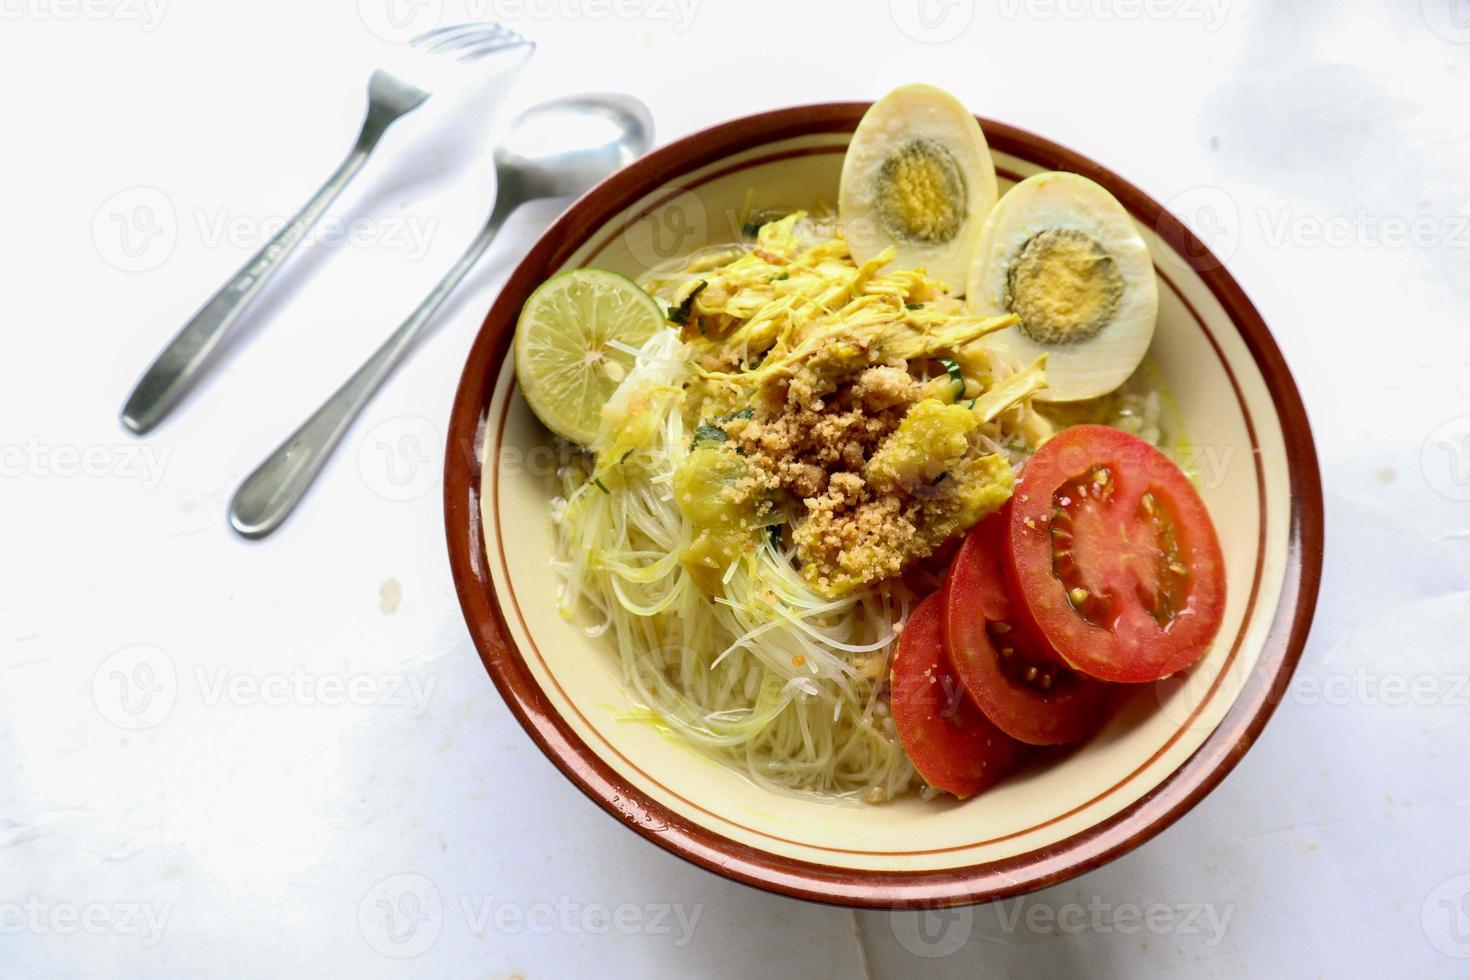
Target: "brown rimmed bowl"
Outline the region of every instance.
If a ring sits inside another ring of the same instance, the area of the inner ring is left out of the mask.
[[[1321,575],[1323,510],[1315,448],[1299,393],[1265,323],[1230,274],[1173,216],[1127,181],[1070,150],[1011,126],[982,120],[1004,187],[1038,170],[1071,170],[1103,183],[1131,211],[1153,251],[1160,282],[1160,322],[1148,360],[1171,396],[1167,407],[1188,434],[1195,470],[1224,545],[1229,593],[1224,625],[1212,650],[1185,676],[1138,688],[1099,735],[963,804],[911,797],[878,806],[772,793],[625,714],[628,707],[611,638],[591,638],[556,613],[548,514],[556,450],[517,392],[509,346],[520,308],[534,287],[559,270],[591,265],[635,275],[666,258],[739,236],[740,214],[834,202],[845,146],[868,104],[838,103],[770,111],[709,128],[661,148],[605,181],[571,206],[527,253],[489,312],[468,358],[453,406],[446,457],[446,525],[452,569],[467,623],[490,677],[529,735],[572,782],[616,819],[673,853],[726,877],[786,895],[860,907],[932,907],[990,900],[1036,889],[1093,869],[1161,832],[1219,783],[1254,742],[1285,690],[1306,640]]]

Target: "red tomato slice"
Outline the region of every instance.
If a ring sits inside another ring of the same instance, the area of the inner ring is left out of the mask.
[[[943,619],[946,650],[950,664],[976,705],[995,724],[1014,739],[1033,745],[1060,744],[1077,740],[1092,732],[1100,722],[1110,693],[1107,686],[1060,665],[1054,652],[1015,616],[1003,568],[1008,516],[1002,511],[981,522],[968,533],[950,568],[943,594]]]
[[[1198,661],[1219,629],[1225,602],[1224,564],[1216,534],[1205,506],[1187,477],[1159,450],[1124,432],[1098,424],[1069,427],[1043,446],[1026,465],[1015,489],[1008,530],[1008,571],[1016,600],[1039,634],[1070,667],[1101,680],[1136,683],[1162,679]]]
[[[920,775],[929,785],[963,799],[984,790],[1005,776],[1026,749],[990,722],[964,694],[964,690],[948,668],[943,655],[939,593],[925,598],[911,613],[901,635],[891,671],[891,700],[893,717],[901,743]]]

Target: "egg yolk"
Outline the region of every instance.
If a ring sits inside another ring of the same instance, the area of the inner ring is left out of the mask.
[[[966,188],[963,174],[951,153],[940,143],[927,139],[914,139],[901,144],[885,159],[878,176],[877,200],[882,221],[891,233],[902,239],[940,245],[955,238],[965,218]]]
[[[1078,342],[1094,336],[1116,316],[1123,293],[1123,279],[1112,256],[1094,238],[1076,229],[1049,229],[1032,236],[1021,247],[1008,269],[1006,307],[1020,317],[1019,329],[1036,343],[1055,344]]]

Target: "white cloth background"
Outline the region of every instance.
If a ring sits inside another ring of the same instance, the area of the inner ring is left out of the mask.
[[[907,0],[843,3],[688,0],[378,0],[325,4],[183,0],[0,0],[0,336],[0,963],[13,975],[281,976],[867,976],[1466,975],[1470,960],[1470,797],[1466,542],[1470,534],[1470,217],[1470,21],[1452,0],[1264,3],[1241,0]],[[438,493],[439,442],[464,353],[500,282],[561,205],[529,206],[515,217],[412,359],[369,409],[291,524],[260,545],[235,539],[223,519],[231,489],[407,313],[471,238],[493,199],[482,131],[395,133],[333,211],[352,235],[302,253],[263,298],[187,408],[142,443],[123,433],[115,416],[136,375],[193,310],[334,167],[356,133],[366,74],[389,39],[476,15],[498,16],[542,42],[512,101],[586,89],[626,90],[651,104],[664,141],[738,114],[801,102],[871,98],[912,79],[946,86],[979,112],[1029,128],[1089,154],[1173,206],[1214,244],[1267,318],[1296,375],[1314,423],[1326,487],[1329,543],[1322,599],[1297,686],[1235,774],[1172,829],[1114,864],[1024,900],[934,917],[853,912],[774,898],[688,866],[617,826],[552,769],[501,704],[469,643],[447,570]],[[386,935],[384,901],[410,932]]]

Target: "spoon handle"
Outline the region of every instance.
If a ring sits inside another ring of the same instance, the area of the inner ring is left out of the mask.
[[[394,333],[330,398],[247,477],[233,496],[229,514],[232,527],[245,538],[262,538],[278,528],[297,505],[358,414],[403,358],[413,340],[490,244],[514,204],[503,208],[498,203],[489,221],[452,268]]]
[[[227,282],[205,304],[157,356],[135,386],[120,416],[124,424],[137,434],[147,433],[174,409],[191,386],[226,333],[340,193],[361,169],[389,127],[403,112],[374,103],[369,108],[357,140],[348,156],[300,211]]]

